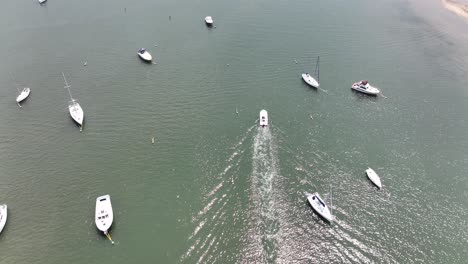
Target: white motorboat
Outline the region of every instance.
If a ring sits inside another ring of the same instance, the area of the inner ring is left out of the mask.
[[[367,80],[362,80],[359,82],[354,83],[351,87],[351,89],[364,93],[370,95],[377,95],[381,92],[377,88],[370,85]]]
[[[332,216],[331,212],[329,208],[316,191],[314,194],[312,194],[306,193],[306,196],[309,203],[316,212],[326,220],[331,223],[332,221]]]
[[[1,206],[0,204],[0,233],[1,233],[6,223],[7,219],[7,206],[6,204],[2,204]]]
[[[26,88],[28,87],[24,88],[23,89],[18,96],[17,95],[16,101],[18,104],[23,101],[29,96],[30,92],[30,88]]]
[[[139,53],[137,53],[139,57],[143,60],[147,62],[151,62],[152,61],[152,57],[151,55],[146,49],[142,48],[137,52]]]
[[[266,110],[261,110],[260,112],[259,121],[259,125],[263,127],[268,126],[268,114]]]
[[[205,22],[208,26],[212,26],[213,24],[213,20],[211,16],[206,16],[205,18]]]
[[[47,0],[38,0],[39,4],[43,4],[47,2]]]
[[[96,202],[95,215],[95,219],[96,227],[106,235],[108,234],[109,229],[111,226],[113,222],[113,211],[111,202],[110,195],[102,195],[104,196],[97,197]]]
[[[314,73],[317,77],[317,79],[316,79],[310,74],[308,72],[304,73],[301,75],[303,80],[309,85],[315,88],[317,88],[320,86],[319,81],[319,62],[320,58],[318,55]]]
[[[380,178],[374,170],[370,168],[369,167],[366,171],[366,173],[370,181],[380,189],[382,188],[382,186]]]
[[[70,89],[70,88],[63,72],[62,73],[65,83],[65,87],[68,91],[70,96],[70,99],[68,107],[70,115],[75,122],[80,125],[80,132],[82,129],[83,122],[84,120],[84,113],[80,105],[76,99],[73,99]]]

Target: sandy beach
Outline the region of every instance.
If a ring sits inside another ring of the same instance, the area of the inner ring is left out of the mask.
[[[468,21],[468,4],[466,3],[464,3],[460,0],[441,0],[445,7],[446,8],[451,11],[462,17],[466,18]]]

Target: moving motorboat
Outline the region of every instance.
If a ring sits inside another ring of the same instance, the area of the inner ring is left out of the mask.
[[[317,192],[316,192],[312,194],[306,193],[306,196],[309,203],[316,212],[326,220],[331,223],[332,221],[332,216],[331,212],[329,208]]]
[[[205,19],[205,21],[208,26],[212,26],[213,24],[213,20],[211,16],[206,16]]]
[[[113,211],[111,202],[110,195],[102,195],[104,196],[97,197],[96,201],[95,214],[95,219],[96,227],[106,235],[107,235],[111,226],[113,222]]]
[[[47,0],[38,0],[39,4],[43,4],[47,2]]]
[[[315,88],[317,88],[320,86],[319,81],[319,61],[320,57],[317,57],[317,60],[314,72],[314,75],[317,76],[317,79],[316,79],[310,74],[308,72],[304,73],[301,75],[303,80],[309,85]]]
[[[70,89],[70,88],[63,72],[62,73],[65,83],[65,87],[68,91],[70,96],[70,99],[68,107],[70,115],[75,122],[80,126],[80,132],[82,129],[82,127],[84,119],[84,113],[80,105],[76,99],[73,99]]]
[[[259,121],[259,125],[263,127],[268,126],[268,114],[266,110],[261,110],[260,113]]]
[[[143,60],[147,62],[151,62],[152,61],[152,57],[151,55],[146,49],[142,48],[137,52],[139,53],[137,53],[139,57]]]
[[[374,170],[370,168],[369,167],[366,171],[366,173],[370,181],[380,189],[382,188],[382,186],[380,178]]]
[[[378,95],[380,92],[377,88],[370,85],[367,80],[362,80],[359,82],[354,83],[351,87],[351,89],[364,93],[370,95]]]
[[[2,204],[1,206],[0,204],[0,233],[1,233],[6,223],[7,219],[7,206],[6,204]]]
[[[16,101],[18,104],[23,101],[29,96],[30,92],[30,88],[26,88],[28,87],[24,88],[23,89],[19,94],[16,99]]]

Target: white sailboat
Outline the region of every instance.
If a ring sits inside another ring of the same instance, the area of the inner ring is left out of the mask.
[[[67,81],[63,72],[62,73],[65,84],[65,88],[68,90],[70,97],[69,105],[68,106],[70,115],[75,122],[80,126],[80,132],[82,129],[82,127],[84,119],[84,113],[80,105],[76,99],[73,99],[70,89],[70,87],[67,82]]]
[[[7,220],[7,206],[6,204],[2,204],[1,206],[0,204],[0,233],[2,232]]]
[[[316,212],[322,217],[326,220],[331,223],[333,220],[331,211],[331,207],[328,207],[324,201],[319,195],[316,191],[314,194],[306,193],[306,196],[309,203]]]
[[[369,167],[366,171],[366,173],[370,181],[380,189],[382,188],[382,186],[380,178],[374,170],[370,168]]]
[[[259,124],[261,127],[265,127],[268,126],[268,114],[266,110],[261,110],[260,113],[259,120]]]
[[[95,219],[96,227],[106,235],[108,235],[109,228],[110,228],[113,222],[113,211],[111,202],[110,195],[102,195],[104,196],[97,197],[96,201],[95,214]]]
[[[16,98],[16,100],[17,104],[21,107],[20,103],[23,101],[29,96],[30,92],[30,88],[26,87],[27,88],[22,88],[24,89],[20,92],[18,88],[19,95]]]
[[[381,92],[377,88],[370,85],[367,80],[361,80],[360,82],[352,83],[354,84],[350,88],[356,91],[370,95],[377,95]]]
[[[314,75],[318,77],[317,78],[316,80],[312,75],[307,72],[306,72],[301,75],[303,80],[309,85],[315,88],[317,88],[320,86],[319,79],[319,61],[320,57],[318,55],[316,65],[314,72]]]

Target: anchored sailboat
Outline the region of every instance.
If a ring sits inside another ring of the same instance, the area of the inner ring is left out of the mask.
[[[317,79],[315,79],[312,75],[307,72],[306,72],[301,75],[303,80],[309,85],[315,88],[317,88],[320,86],[319,79],[319,62],[320,58],[318,55],[316,64],[313,75],[316,76]]]
[[[76,99],[73,99],[70,89],[70,88],[63,72],[62,71],[62,75],[64,79],[65,85],[64,89],[65,87],[68,91],[70,96],[70,99],[68,107],[70,115],[75,122],[80,126],[80,131],[82,131],[82,127],[84,119],[84,113],[80,105]]]

